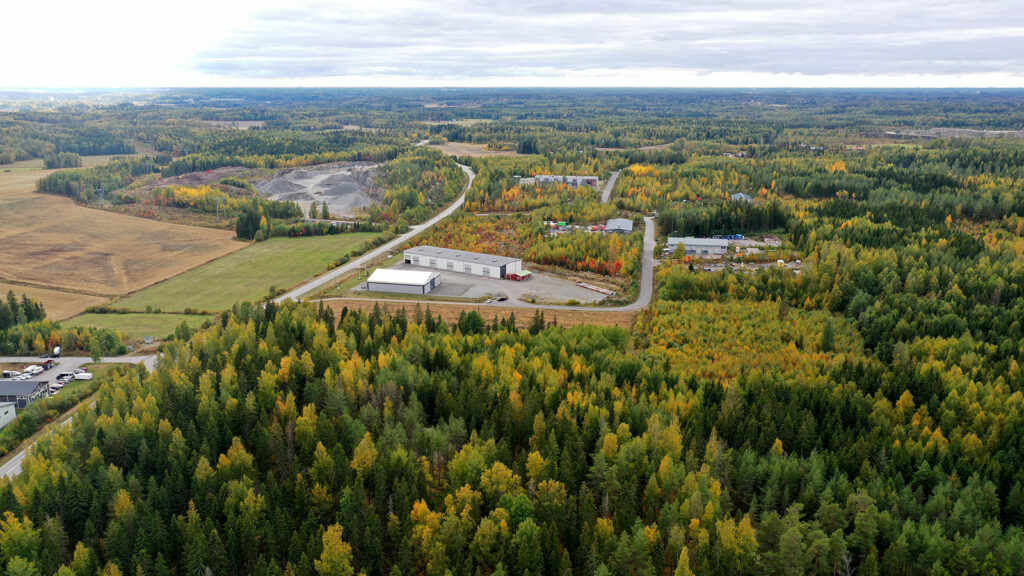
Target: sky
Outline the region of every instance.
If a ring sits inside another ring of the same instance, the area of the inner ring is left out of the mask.
[[[1024,87],[1024,8],[1019,0],[571,0],[284,0],[177,0],[172,3],[150,3],[133,0],[37,0],[4,6],[5,32],[0,37],[0,53],[8,55],[0,72],[0,89],[92,87],[257,86],[483,86],[848,87]]]

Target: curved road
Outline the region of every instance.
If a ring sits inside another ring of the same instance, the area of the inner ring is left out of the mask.
[[[312,280],[294,289],[275,299],[275,303],[279,304],[286,300],[297,300],[302,296],[330,282],[347,273],[360,268],[365,264],[393,250],[402,244],[424,232],[459,209],[465,202],[466,194],[470,188],[476,175],[474,171],[466,165],[457,164],[468,177],[468,181],[461,196],[442,211],[427,221],[417,225],[411,226],[409,231],[351,261]]]
[[[86,364],[93,364],[92,359],[87,357],[70,357],[64,356],[56,360],[57,364],[53,368],[38,375],[33,380],[53,380],[52,376],[61,372],[69,372]],[[12,478],[22,472],[22,464],[32,446],[30,445],[15,454],[0,467],[0,477]],[[100,363],[121,363],[132,364],[143,363],[149,371],[154,372],[158,355],[144,356],[125,356],[101,358]],[[0,364],[37,364],[43,360],[30,355],[30,357],[0,357]],[[71,423],[71,417],[55,424],[62,427]]]

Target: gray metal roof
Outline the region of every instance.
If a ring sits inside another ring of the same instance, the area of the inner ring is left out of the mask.
[[[405,253],[414,255],[448,259],[461,262],[474,263],[497,266],[506,265],[515,262],[519,262],[520,258],[515,258],[442,248],[433,246],[416,246],[406,250]]]
[[[608,221],[606,226],[606,230],[622,230],[633,231],[633,221],[629,219],[623,218],[613,218]]]
[[[728,240],[722,239],[688,237],[670,237],[666,240],[668,245],[678,245],[680,242],[689,247],[700,246],[724,248],[728,248]]]
[[[0,396],[29,396],[35,391],[37,387],[46,383],[42,381],[23,380],[25,381],[11,380],[0,380]]]

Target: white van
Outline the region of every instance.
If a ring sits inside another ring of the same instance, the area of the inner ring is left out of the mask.
[[[75,380],[90,380],[93,378],[93,374],[92,374],[88,372],[84,372],[76,374],[75,375]]]

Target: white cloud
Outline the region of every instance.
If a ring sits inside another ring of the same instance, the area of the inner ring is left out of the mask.
[[[103,0],[101,9],[83,2],[59,8],[20,4],[14,10],[18,22],[47,22],[37,30],[15,26],[15,36],[0,39],[0,48],[15,54],[14,46],[32,46],[31,58],[17,58],[0,83],[9,86],[315,85],[320,86],[786,86],[1024,86],[1024,15],[1012,0],[969,2],[897,0],[823,2],[819,0],[739,1],[595,0],[404,0],[352,1],[302,0],[283,8],[266,0],[189,0],[162,6],[159,14],[141,13],[138,4],[124,0]]]

